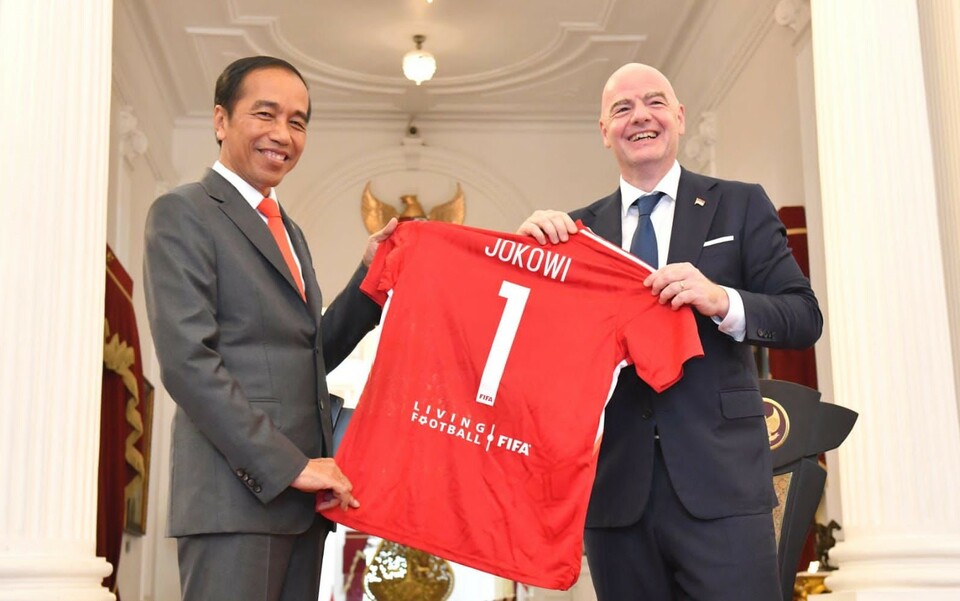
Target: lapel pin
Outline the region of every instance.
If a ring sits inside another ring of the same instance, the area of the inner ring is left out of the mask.
[[[705,206],[706,202],[702,199],[698,197],[698,198],[695,199],[695,205],[698,206]]]

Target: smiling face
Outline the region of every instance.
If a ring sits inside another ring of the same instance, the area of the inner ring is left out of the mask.
[[[297,163],[305,145],[309,103],[308,91],[297,75],[281,68],[272,67],[250,71],[243,79],[237,99],[231,111],[218,104],[214,110],[214,125],[217,138],[221,143],[219,159],[224,165],[266,196]]]
[[[640,64],[628,64],[617,70],[609,79],[602,93],[600,128],[605,146],[613,150],[624,180],[644,190],[651,190],[670,169],[678,154],[679,138],[684,132],[684,108],[678,101],[671,85],[664,75],[652,67]]]

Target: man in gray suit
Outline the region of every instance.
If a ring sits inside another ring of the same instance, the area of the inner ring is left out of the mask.
[[[362,264],[344,290],[321,317],[322,298],[302,230],[277,206],[275,188],[296,164],[302,152],[311,111],[308,90],[301,74],[290,63],[270,57],[249,57],[230,64],[218,79],[215,92],[214,126],[220,149],[219,159],[200,181],[182,186],[156,199],[147,218],[144,272],[147,307],[164,385],[178,406],[173,422],[169,535],[177,537],[183,600],[305,601],[317,599],[324,539],[332,524],[315,512],[331,506],[358,507],[349,481],[332,459],[332,423],[325,377],[379,321],[380,308],[358,289],[378,244],[395,229],[395,221],[369,239]]]

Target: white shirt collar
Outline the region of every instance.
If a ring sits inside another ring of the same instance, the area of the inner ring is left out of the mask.
[[[261,193],[238,175],[217,160],[213,165],[212,169],[221,175],[232,185],[233,185],[255,211],[264,197]],[[277,201],[277,197],[275,188],[271,188],[269,197]]]
[[[681,172],[681,167],[676,159],[671,168],[663,178],[654,186],[653,190],[645,191],[638,188],[629,183],[621,176],[620,179],[620,186],[622,209],[621,215],[626,215],[629,208],[637,198],[643,195],[658,191],[663,193],[672,200],[676,200]]]

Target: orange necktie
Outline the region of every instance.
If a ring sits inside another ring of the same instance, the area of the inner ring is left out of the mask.
[[[267,217],[267,225],[276,242],[285,261],[296,283],[299,292],[302,299],[306,301],[302,278],[291,249],[279,209],[277,203],[272,198],[266,197],[260,202],[257,209],[260,213]]]

